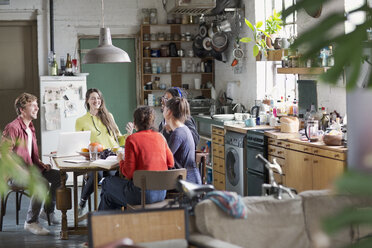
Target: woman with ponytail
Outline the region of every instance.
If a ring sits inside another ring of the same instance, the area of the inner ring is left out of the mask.
[[[167,124],[172,132],[171,133],[169,138],[167,141],[169,147],[173,154],[175,163],[175,168],[185,168],[187,171],[187,176],[186,180],[194,183],[201,184],[201,177],[195,161],[195,145],[192,134],[190,130],[184,123],[188,116],[190,116],[189,104],[185,98],[173,97],[166,102],[163,112],[163,115]]]

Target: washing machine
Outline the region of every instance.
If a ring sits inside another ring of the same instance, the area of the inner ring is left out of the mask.
[[[244,144],[245,134],[234,132],[228,131],[225,135],[225,159],[226,191],[233,191],[237,193],[242,196],[246,195],[245,188],[245,168],[246,164],[245,159]]]

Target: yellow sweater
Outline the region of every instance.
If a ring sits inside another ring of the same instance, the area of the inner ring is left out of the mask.
[[[94,116],[88,112],[86,114],[76,120],[75,126],[75,130],[78,131],[91,131],[91,135],[90,140],[92,142],[97,142],[103,145],[104,149],[110,148],[117,147],[120,145],[124,145],[125,143],[126,135],[123,135],[123,136],[119,133],[120,136],[118,138],[120,144],[117,143],[113,134],[110,135],[106,127],[105,126],[98,117]],[[110,114],[114,121],[115,123],[115,121],[111,113]]]

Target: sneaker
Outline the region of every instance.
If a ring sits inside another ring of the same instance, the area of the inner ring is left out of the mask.
[[[60,224],[60,220],[56,217],[54,212],[53,212],[49,214],[49,216],[51,224]],[[42,209],[40,213],[39,218],[43,219],[44,220],[48,221],[47,215],[44,209]]]
[[[51,232],[49,230],[43,227],[37,222],[29,223],[25,222],[24,227],[24,229],[34,234],[39,235],[47,235]]]
[[[85,210],[85,207],[81,207],[79,204],[78,211],[78,217],[80,217],[84,215],[85,213],[84,208]]]

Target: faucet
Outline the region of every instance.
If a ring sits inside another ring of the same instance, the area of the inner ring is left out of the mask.
[[[235,108],[237,108],[237,112],[236,110],[235,113],[242,113],[246,111],[246,109],[244,105],[240,103],[238,103],[234,105],[232,109],[234,112]],[[241,106],[240,107],[240,109],[236,107]]]

